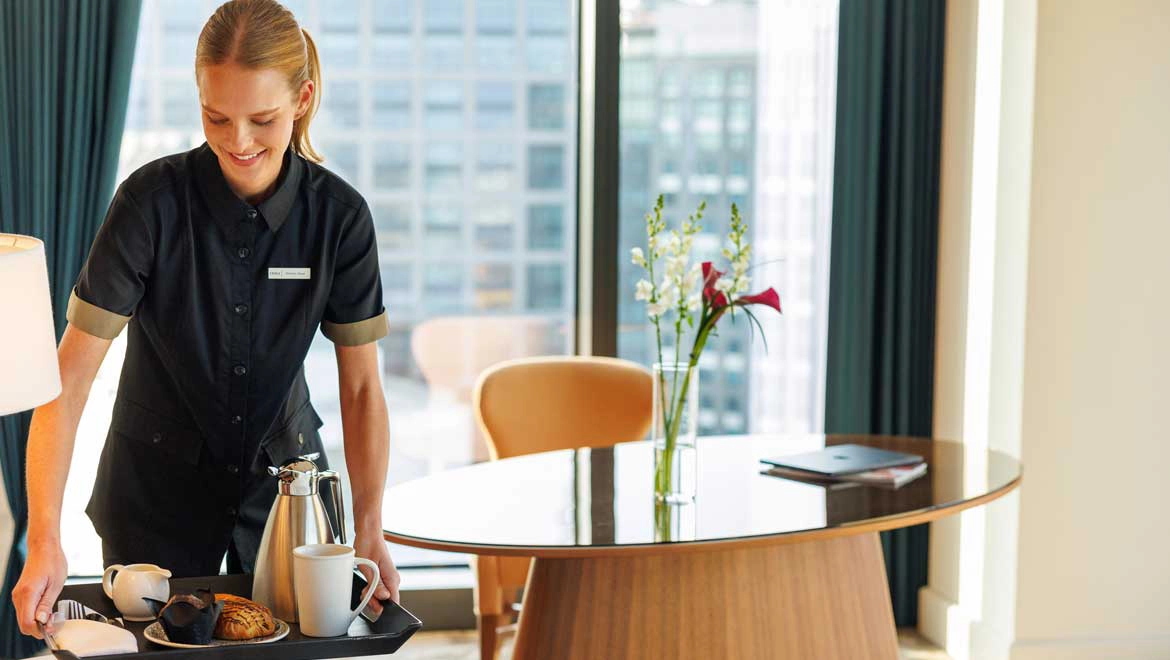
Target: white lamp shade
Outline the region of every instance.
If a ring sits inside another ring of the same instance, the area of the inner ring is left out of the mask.
[[[25,236],[0,233],[0,308],[4,313],[0,323],[0,416],[30,409],[53,400],[59,395],[61,389],[47,267],[44,245],[40,240]]]

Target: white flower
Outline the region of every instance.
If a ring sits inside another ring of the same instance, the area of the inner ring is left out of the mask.
[[[683,280],[683,289],[688,292],[698,286],[702,278],[701,264],[695,263],[690,269]]]
[[[664,279],[662,284],[659,288],[658,297],[658,301],[668,307],[675,307],[678,303],[680,297],[680,293],[674,282],[668,279]]]
[[[642,267],[646,267],[646,261],[642,250],[638,246],[631,249],[631,259],[633,264]]]
[[[678,255],[680,251],[682,243],[680,238],[677,232],[671,232],[666,242],[666,247],[665,247],[667,254],[674,255]]]
[[[652,283],[645,279],[641,279],[636,284],[635,299],[639,301],[649,301],[653,290],[653,286]]]
[[[665,272],[665,277],[672,280],[682,276],[686,269],[688,260],[685,255],[668,257],[665,262],[666,271]]]
[[[747,270],[749,266],[749,260],[747,254],[743,254],[732,262],[733,271],[737,277],[743,275]]]
[[[697,292],[687,298],[687,310],[693,313],[699,311],[702,307],[702,300],[701,293]]]
[[[716,290],[725,293],[730,293],[734,284],[734,280],[726,277],[720,277],[715,283]]]
[[[735,279],[734,293],[743,292],[747,290],[749,285],[749,278],[745,276],[740,276]]]
[[[650,319],[652,320],[662,316],[670,307],[662,302],[652,303],[647,305],[647,312]]]

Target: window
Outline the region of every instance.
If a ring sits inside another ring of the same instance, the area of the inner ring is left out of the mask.
[[[359,22],[360,5],[356,3],[339,3],[321,15],[320,38],[318,45],[318,52],[323,68],[327,70],[336,70],[340,68],[352,68],[360,63],[362,54],[361,41],[359,30]]]
[[[412,354],[411,335],[434,316],[507,315],[539,320],[546,330],[504,354],[470,351],[441,357],[462,361],[471,378],[491,361],[572,350],[575,243],[576,82],[575,2],[562,0],[288,0],[284,2],[316,41],[324,72],[323,103],[309,131],[315,147],[326,157],[324,166],[346,179],[365,196],[374,217],[386,305],[392,319],[391,334],[379,343],[380,363],[391,419],[390,484],[487,458],[466,399],[424,381],[418,363],[435,357]],[[219,1],[144,0],[118,179],[153,159],[203,143],[192,64],[198,33]],[[78,443],[65,501],[64,542],[72,574],[100,575],[101,547],[84,512],[102,443]],[[325,423],[321,433],[332,463],[347,484],[332,343],[319,335],[304,362],[314,404]],[[127,335],[113,345],[95,384],[83,426],[86,437],[105,437]],[[397,546],[392,552],[399,567],[466,562],[461,556]],[[536,89],[541,112],[530,128],[528,118],[529,89]],[[539,168],[530,189],[529,169],[534,156]]]
[[[465,305],[462,296],[464,284],[464,266],[460,264],[455,264],[437,262],[424,265],[423,301],[426,311],[439,314],[452,313],[464,309]]]
[[[359,145],[355,142],[344,140],[331,140],[320,143],[320,151],[324,157],[326,166],[352,184],[358,184],[359,166]]]
[[[512,308],[513,302],[512,267],[508,263],[482,264],[475,267],[475,298],[474,307],[479,310],[506,310]]]
[[[374,0],[372,5],[373,23],[376,32],[404,34],[411,31],[414,14],[414,8],[412,0]]]
[[[476,28],[478,36],[493,35],[510,35],[514,33],[516,20],[515,15],[515,0],[479,0],[476,4]]]
[[[476,189],[483,192],[505,192],[513,188],[514,162],[514,145],[508,142],[484,142],[479,145],[478,151],[476,177]]]
[[[425,103],[424,123],[426,128],[432,131],[457,131],[461,129],[463,124],[463,86],[461,82],[447,81],[440,81],[428,85],[425,94]]]
[[[354,129],[358,127],[361,119],[360,104],[360,89],[357,81],[349,80],[338,80],[330,82],[326,79],[320,114],[322,121],[337,129]]]
[[[452,193],[458,193],[462,187],[463,146],[461,142],[446,141],[444,142],[432,142],[426,145],[426,156],[425,187],[428,191]]]
[[[536,204],[528,207],[528,246],[530,250],[560,250],[564,244],[564,210],[560,205],[552,204]]]
[[[386,142],[376,145],[374,160],[374,185],[376,189],[391,190],[398,190],[409,188],[411,183],[410,174],[411,167],[410,147],[409,143],[401,142]]]
[[[175,128],[187,128],[201,125],[197,96],[190,83],[184,84],[178,81],[167,81],[163,88],[164,119],[166,127]]]
[[[563,188],[564,182],[564,145],[534,145],[529,147],[529,169],[528,184],[530,189],[537,190],[547,190]]]
[[[528,266],[528,296],[527,305],[529,310],[538,311],[558,308],[563,304],[564,294],[564,267],[560,264],[534,264]]]
[[[410,83],[403,81],[373,83],[371,88],[373,99],[373,127],[381,129],[399,131],[409,130],[412,126],[411,113],[411,96]]]
[[[568,23],[570,14],[565,11],[564,3],[560,0],[528,0],[527,5],[527,65],[530,72],[558,75],[564,75],[570,65],[569,57],[571,53],[569,46],[571,42],[568,36]]]
[[[458,34],[462,31],[463,21],[463,0],[428,0],[424,5],[424,20],[426,32],[430,34]]]
[[[410,207],[402,203],[379,202],[374,204],[372,211],[377,235],[378,247],[384,251],[406,251],[412,249],[414,244],[413,235],[413,226]],[[384,290],[397,289],[400,283],[393,287],[387,286],[384,280]]]
[[[425,251],[434,254],[445,254],[457,251],[462,248],[462,220],[460,206],[448,203],[428,203],[424,208],[423,242]]]
[[[163,62],[166,67],[187,70],[193,67],[195,55],[195,43],[185,36],[199,31],[205,18],[198,4],[183,0],[170,0],[164,3],[165,10],[162,14],[163,26],[160,42],[163,46]]]
[[[513,248],[514,220],[513,210],[509,204],[500,202],[483,205],[476,211],[475,238],[476,248],[488,252],[509,251]]]
[[[642,303],[633,299],[634,282],[645,272],[628,264],[628,249],[645,243],[644,215],[661,192],[673,227],[704,199],[708,206],[692,259],[718,257],[728,226],[730,203],[737,203],[747,223],[754,248],[752,292],[774,285],[785,304],[785,316],[759,315],[767,336],[768,353],[758,337],[751,341],[746,323],[721,322],[718,336],[703,352],[699,426],[703,433],[804,432],[821,429],[817,375],[823,373],[829,212],[834,118],[824,108],[834,108],[837,3],[832,0],[777,0],[767,3],[721,1],[674,3],[651,3],[623,0],[619,123],[621,144],[619,248],[618,355],[647,364],[656,360],[656,343]],[[794,40],[781,33],[797,24],[810,38]],[[798,191],[808,191],[806,205],[792,204]]]
[[[534,84],[529,86],[528,95],[528,108],[529,128],[537,130],[545,129],[554,130],[564,128],[565,124],[564,110],[565,106],[565,91],[563,85],[557,84]]]
[[[475,60],[477,68],[483,71],[493,72],[502,69],[515,69],[518,65],[518,56],[516,40],[512,35],[480,34],[476,37],[475,48]]]
[[[509,129],[513,127],[514,117],[513,84],[508,82],[482,82],[477,85],[477,104],[476,125],[478,129],[487,131]]]

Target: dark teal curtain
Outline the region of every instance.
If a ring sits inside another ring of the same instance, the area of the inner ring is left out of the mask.
[[[933,375],[940,140],[946,0],[842,0],[840,4],[838,77],[831,251],[825,427],[827,433],[867,433],[930,436],[932,428]],[[897,625],[914,625],[917,620],[917,591],[927,580],[927,529],[925,525],[883,534],[882,540]]]
[[[32,235],[45,241],[57,332],[63,333],[68,296],[112,195],[125,116],[141,0],[0,0],[0,155],[0,232]],[[19,635],[10,595],[23,566],[27,510],[24,476],[25,450],[30,413],[0,417],[0,472],[16,525],[16,543],[4,572],[3,589],[0,593],[0,657],[25,657],[40,649],[40,641]]]

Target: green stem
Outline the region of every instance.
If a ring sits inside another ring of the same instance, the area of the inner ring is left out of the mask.
[[[676,400],[672,391],[671,401],[673,409],[670,416],[670,421],[666,421],[664,412],[664,430],[665,438],[662,456],[656,467],[655,481],[656,493],[666,495],[671,489],[673,463],[678,433],[681,429],[681,423],[692,373],[697,364],[708,337],[716,322],[726,309],[726,307],[708,316],[708,310],[704,310],[698,334],[690,354],[685,378]],[[659,379],[665,381],[664,376]]]

